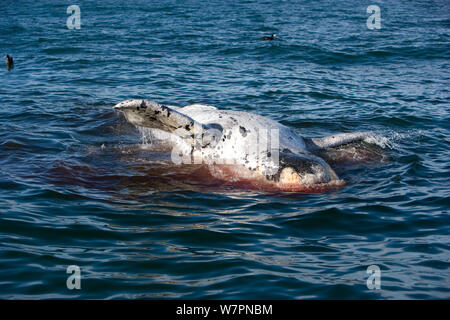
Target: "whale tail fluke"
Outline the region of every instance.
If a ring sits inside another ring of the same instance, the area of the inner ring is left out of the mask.
[[[315,149],[321,149],[332,148],[354,142],[361,141],[372,136],[373,134],[372,132],[369,131],[365,132],[345,133],[319,138],[305,138],[305,142],[307,145],[308,149],[314,150]]]

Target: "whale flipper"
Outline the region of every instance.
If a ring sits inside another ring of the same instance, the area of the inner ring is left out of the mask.
[[[182,138],[195,138],[193,137],[200,134],[204,145],[220,140],[222,133],[222,127],[218,124],[203,124],[196,121],[187,115],[179,111],[180,109],[162,105],[152,101],[139,99],[126,100],[117,104],[112,108],[123,112],[127,120],[134,125],[162,130],[170,133],[174,133]]]
[[[340,146],[346,144],[358,141],[361,141],[368,137],[372,135],[372,132],[356,132],[354,133],[346,133],[338,134],[321,138],[304,138],[305,142],[307,145],[308,149],[314,150],[315,149],[319,149],[332,148]]]

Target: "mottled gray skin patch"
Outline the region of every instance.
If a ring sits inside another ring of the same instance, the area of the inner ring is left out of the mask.
[[[239,129],[240,132],[243,137],[246,137],[247,133],[247,131],[244,127],[240,126]]]

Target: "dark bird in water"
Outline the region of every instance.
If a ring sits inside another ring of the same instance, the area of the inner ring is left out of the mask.
[[[6,53],[5,59],[6,67],[8,71],[13,68],[14,62],[12,57],[7,54]]]
[[[274,40],[274,39],[276,35],[277,34],[271,34],[271,36],[265,36],[261,39],[265,41],[268,40]]]

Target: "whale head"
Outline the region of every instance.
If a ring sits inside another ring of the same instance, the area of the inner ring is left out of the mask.
[[[284,152],[280,152],[278,165],[274,171],[274,174],[266,175],[266,179],[273,182],[282,187],[306,187],[329,183],[333,181],[337,181],[338,177],[331,167],[322,159],[309,153],[299,154]]]

